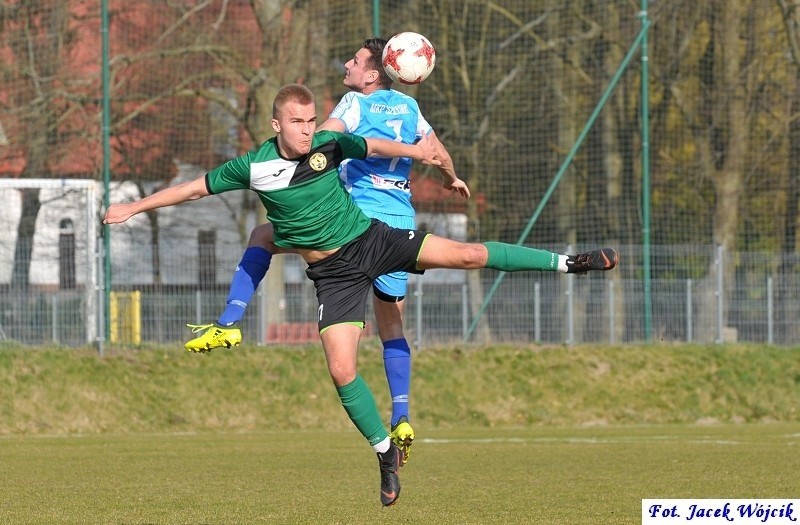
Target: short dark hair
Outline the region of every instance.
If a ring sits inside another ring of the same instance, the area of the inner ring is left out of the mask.
[[[273,103],[273,118],[277,118],[279,110],[283,108],[283,106],[289,102],[296,102],[305,105],[314,103],[315,99],[312,91],[307,86],[299,84],[288,84],[281,87],[275,97]]]
[[[367,49],[370,54],[368,62],[368,67],[379,72],[379,83],[381,87],[387,88],[391,87],[393,81],[388,75],[382,65],[382,56],[387,40],[382,38],[374,37],[365,40],[362,47]]]

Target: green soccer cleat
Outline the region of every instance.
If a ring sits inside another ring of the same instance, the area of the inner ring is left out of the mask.
[[[242,340],[242,336],[238,322],[232,325],[227,327],[213,323],[205,325],[197,325],[187,324],[188,327],[192,329],[192,333],[204,331],[201,335],[185,343],[185,347],[188,351],[203,353],[209,352],[213,349],[222,347],[229,348],[233,346],[239,346]]]
[[[390,436],[392,441],[400,450],[402,452],[400,462],[400,466],[404,466],[407,462],[410,455],[410,449],[415,436],[413,429],[408,421],[407,417],[402,416],[395,425],[392,426]]]

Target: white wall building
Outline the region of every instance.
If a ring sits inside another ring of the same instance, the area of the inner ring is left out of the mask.
[[[0,266],[0,285],[11,284],[14,254],[22,208],[20,187],[35,187],[40,189],[41,208],[37,217],[29,279],[32,286],[58,290],[65,263],[59,246],[62,239],[71,235],[74,240],[74,280],[76,286],[93,288],[99,282],[97,249],[101,244],[103,183],[98,181],[62,179],[0,179]],[[201,278],[203,264],[213,267],[213,276],[207,284],[227,284],[246,244],[250,230],[263,218],[263,209],[251,192],[231,192],[158,210],[160,285],[195,285]],[[153,227],[147,214],[140,214],[121,224],[111,226],[112,281],[115,286],[156,284],[157,273],[154,268]],[[417,218],[418,226],[440,235],[461,240],[466,239],[466,217],[462,214],[421,214]],[[110,202],[128,202],[140,198],[136,185],[129,182],[115,182],[110,185]],[[305,264],[297,257],[286,257],[284,274],[286,282],[296,284],[305,281]],[[425,281],[432,283],[464,282],[463,271],[431,270],[426,273]],[[181,165],[173,184],[194,179],[206,172],[197,166]],[[146,186],[147,195],[155,191],[155,182]]]

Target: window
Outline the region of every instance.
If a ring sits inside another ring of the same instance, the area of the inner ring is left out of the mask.
[[[69,219],[62,219],[59,225],[59,289],[70,290],[76,288],[75,249],[75,238],[73,222]]]

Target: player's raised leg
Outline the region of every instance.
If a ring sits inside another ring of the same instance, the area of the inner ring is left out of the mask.
[[[248,244],[233,275],[226,301],[226,307],[216,322],[204,325],[188,325],[194,333],[202,332],[199,336],[185,343],[185,349],[195,352],[208,352],[215,348],[238,346],[242,340],[240,324],[248,305],[258,286],[268,271],[273,254],[279,251],[273,244],[273,230],[271,224],[262,224],[252,230]]]
[[[544,250],[497,242],[473,243],[463,243],[433,235],[428,235],[419,253],[417,264],[419,269],[445,268],[462,269],[474,269],[487,268],[510,272],[525,271],[558,271],[564,273],[584,273],[590,271],[606,271],[614,268],[618,262],[618,253],[609,247],[570,256]]]

